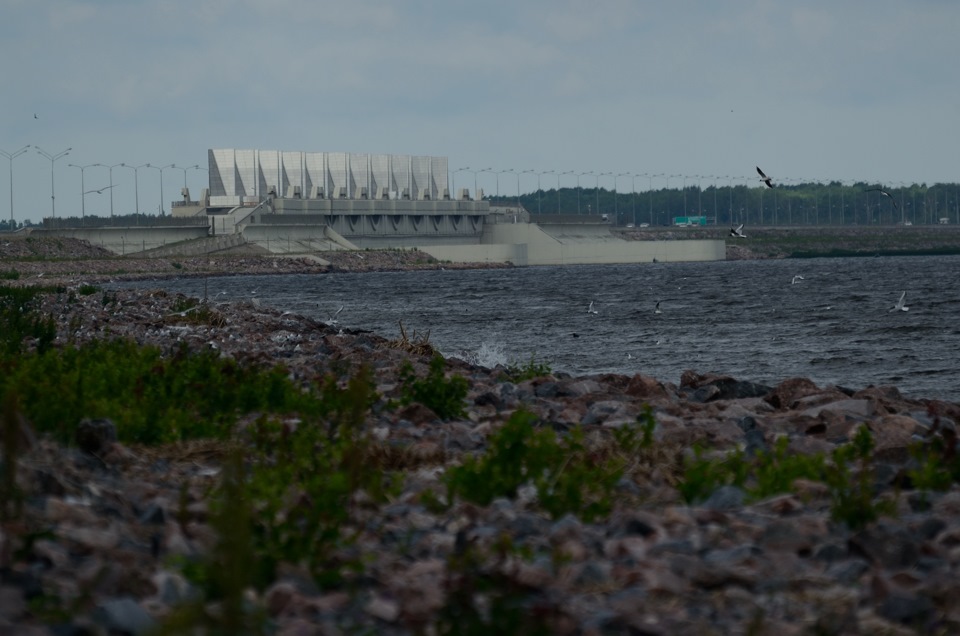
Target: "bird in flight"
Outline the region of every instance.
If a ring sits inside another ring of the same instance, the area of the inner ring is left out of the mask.
[[[792,279],[791,284],[795,284],[799,281],[804,280],[804,277],[801,275],[794,275]]]
[[[110,185],[112,186],[106,186],[102,188],[98,189],[91,190],[84,193],[84,194],[91,193],[101,194],[106,190],[108,190],[114,187],[117,187],[114,185]]]
[[[587,311],[592,314],[598,314],[598,311],[594,309],[594,301],[590,301]]]
[[[898,207],[895,198],[888,192],[880,188],[874,188],[870,189],[867,189],[866,192],[877,191],[881,193],[881,195],[885,196],[891,199],[894,209],[898,209]]]
[[[731,228],[730,232],[730,236],[740,238],[747,238],[743,233],[744,224],[741,224],[735,228]]]
[[[762,181],[770,188],[773,188],[772,179],[768,177],[757,165],[756,170],[760,176]]]
[[[905,298],[905,290],[901,295],[895,306],[888,311],[894,311],[899,310],[904,311],[908,311],[909,307],[904,306]]]
[[[655,307],[655,314],[661,314],[662,312],[660,306],[661,302],[658,300]]]

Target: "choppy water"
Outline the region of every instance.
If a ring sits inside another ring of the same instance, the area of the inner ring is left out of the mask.
[[[896,257],[544,267],[510,269],[236,277],[147,281],[135,285],[162,288],[203,297],[205,287],[217,301],[247,299],[255,293],[263,304],[327,320],[341,305],[345,306],[337,318],[342,327],[369,329],[390,338],[399,336],[399,319],[409,333],[429,334],[430,341],[446,355],[455,355],[483,363],[545,361],[554,369],[579,374],[601,372],[642,373],[676,383],[684,369],[720,373],[770,385],[790,376],[808,377],[819,385],[838,384],[856,389],[872,384],[895,384],[906,396],[960,400],[960,256]],[[904,290],[908,312],[889,311]],[[598,314],[586,312],[591,299]],[[663,313],[653,313],[658,299]],[[792,285],[794,275],[805,277]]]

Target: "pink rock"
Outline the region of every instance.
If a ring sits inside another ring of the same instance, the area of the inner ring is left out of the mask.
[[[364,607],[364,611],[373,616],[386,622],[394,622],[400,617],[400,605],[394,600],[388,599],[380,595],[374,595]]]
[[[267,612],[272,617],[276,617],[287,608],[298,593],[296,587],[292,583],[285,581],[280,581],[270,586],[264,593],[264,601]]]
[[[814,394],[819,393],[821,390],[817,385],[807,378],[798,377],[785,380],[778,384],[766,399],[770,404],[779,409],[788,408],[792,408],[792,404],[799,399]]]
[[[630,380],[624,392],[628,395],[645,400],[652,401],[658,401],[663,400],[668,401],[675,398],[675,393],[671,394],[661,382],[652,377],[640,374],[636,374]]]

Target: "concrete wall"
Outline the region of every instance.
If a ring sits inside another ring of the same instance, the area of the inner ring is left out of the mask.
[[[126,255],[208,236],[209,228],[205,226],[137,227],[137,226],[124,227],[62,228],[53,230],[33,229],[32,232],[37,234],[82,239],[120,255]]]
[[[428,254],[440,261],[484,263],[511,263],[518,266],[527,264],[527,244],[465,245],[421,245],[416,246],[418,250]]]
[[[441,260],[481,262],[510,262],[517,266],[542,265],[639,263],[644,262],[675,262],[724,260],[726,256],[725,240],[627,241],[612,236],[605,227],[594,232],[578,230],[569,236],[548,234],[535,224],[518,223],[498,225],[485,225],[482,244],[464,246],[421,244],[417,248]]]
[[[247,241],[255,243],[273,253],[301,253],[313,251],[329,251],[343,249],[362,249],[359,245],[345,239],[327,226],[321,225],[303,225],[297,224],[289,225],[275,224],[265,225],[252,224],[244,227],[243,236]]]

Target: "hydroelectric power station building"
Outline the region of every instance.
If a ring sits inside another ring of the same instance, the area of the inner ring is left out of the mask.
[[[209,149],[208,154],[209,183],[195,202],[184,187],[181,200],[172,204],[173,217],[184,219],[184,227],[76,229],[68,233],[121,253],[161,247],[203,236],[215,236],[220,249],[252,243],[274,254],[306,254],[343,249],[416,248],[440,260],[467,262],[508,262],[518,265],[537,265],[724,260],[724,240],[627,241],[613,234],[607,221],[598,215],[537,215],[533,220],[521,206],[497,207],[465,187],[452,194],[447,157],[355,153],[225,149]]]

